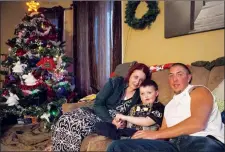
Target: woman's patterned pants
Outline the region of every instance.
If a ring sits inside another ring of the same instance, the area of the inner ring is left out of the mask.
[[[52,138],[53,144],[53,151],[68,151],[79,152],[82,140],[87,136],[95,132],[95,123],[101,121],[101,119],[94,114],[91,110],[83,108],[78,108],[71,112],[66,113],[60,117],[58,121],[54,127],[53,132]]]

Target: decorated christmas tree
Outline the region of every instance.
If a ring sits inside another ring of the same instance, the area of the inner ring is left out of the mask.
[[[66,102],[71,102],[75,94],[74,90],[75,86],[71,84],[72,75],[66,70],[73,60],[66,56],[64,51],[64,46],[65,42],[59,41],[57,29],[42,13],[32,12],[26,14],[22,21],[17,25],[14,34],[16,36],[5,43],[9,46],[7,59],[1,61],[1,66],[8,69],[0,72],[5,76],[3,87],[0,90],[0,114],[1,120],[9,115],[14,115],[22,118],[25,115],[35,116],[46,121],[49,127],[57,119],[61,111],[61,105]]]

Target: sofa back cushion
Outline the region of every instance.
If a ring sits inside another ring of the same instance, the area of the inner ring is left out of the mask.
[[[207,86],[208,78],[209,80],[210,71],[204,68],[205,67],[199,67],[192,66],[188,67],[190,68],[192,75],[192,79],[191,84],[196,85],[202,85]]]
[[[211,91],[215,89],[220,83],[222,80],[223,82],[224,76],[224,66],[216,66],[218,67],[214,67],[210,72],[209,78],[207,82],[207,85],[206,85]]]
[[[136,63],[138,62],[134,61],[133,62],[129,62],[117,65],[115,70],[113,76],[121,76],[126,77],[126,76],[128,73],[128,71],[130,68],[132,66]]]
[[[153,80],[158,84],[159,90],[159,100],[162,104],[166,105],[172,97],[173,96],[173,92],[169,85],[168,80],[168,78],[169,70],[162,70],[164,71],[160,71],[152,73],[152,80]]]

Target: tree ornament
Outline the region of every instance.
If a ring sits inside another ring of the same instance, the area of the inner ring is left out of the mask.
[[[25,84],[28,86],[32,86],[36,85],[38,81],[37,82],[37,78],[36,80],[35,77],[31,74],[33,73],[28,73],[28,75],[23,75],[22,78],[25,79]]]
[[[54,117],[58,116],[59,112],[60,114],[58,107],[54,105],[51,105],[51,107],[49,111],[50,115],[54,116]]]
[[[17,105],[20,103],[18,101],[19,99],[17,95],[12,93],[13,92],[9,91],[9,97],[7,96],[3,96],[7,99],[6,103],[8,106],[12,106]]]
[[[125,19],[125,23],[126,23],[131,27],[135,29],[143,29],[147,26],[150,27],[152,23],[153,22],[154,22],[156,18],[160,11],[159,12],[158,3],[157,1],[144,1],[147,3],[148,11],[139,19],[135,17],[136,10],[140,2],[141,1],[128,1],[127,5],[126,3]]]
[[[10,81],[15,81],[16,79],[15,78],[11,73],[9,76]]]
[[[53,71],[51,70],[55,69],[56,66],[52,57],[45,57],[41,59],[36,65],[42,67],[40,68],[48,70]]]
[[[23,74],[24,71],[27,66],[26,64],[21,64],[20,60],[19,62],[18,60],[17,62],[13,64],[16,65],[12,68],[13,72],[19,74]]]
[[[62,86],[58,88],[56,94],[59,98],[62,97],[64,97],[68,95],[68,92],[64,86]]]
[[[27,53],[26,52],[26,51],[22,50],[24,49],[19,49],[16,51],[16,55],[18,56],[22,56]]]
[[[40,118],[43,119],[48,120],[46,121],[50,123],[49,116],[50,118],[50,113],[44,113],[43,116],[42,114]]]

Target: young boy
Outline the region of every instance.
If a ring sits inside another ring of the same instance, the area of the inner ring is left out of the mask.
[[[136,131],[141,130],[158,130],[161,125],[163,117],[164,109],[164,105],[159,102],[158,99],[159,92],[158,91],[158,86],[155,82],[155,81],[148,79],[147,79],[141,84],[140,89],[140,95],[142,103],[138,104],[131,108],[131,109],[128,115],[116,114],[116,118],[118,121],[127,122],[126,128],[120,129],[116,128],[116,126],[110,123],[106,122],[100,122],[96,123],[96,132],[101,135],[103,135],[112,139],[116,140],[121,138],[122,137],[131,137]]]

